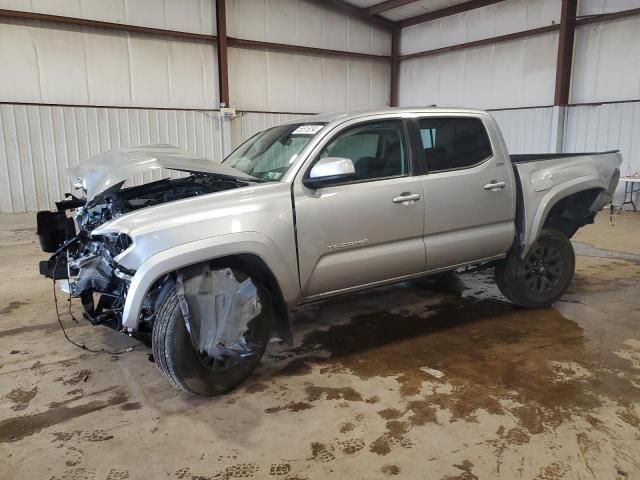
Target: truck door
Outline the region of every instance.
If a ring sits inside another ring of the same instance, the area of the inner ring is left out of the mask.
[[[303,296],[308,298],[364,286],[421,272],[425,269],[424,228],[424,202],[421,178],[409,175],[410,154],[406,126],[402,119],[394,118],[363,122],[359,120],[349,122],[319,146],[294,182],[294,195],[300,278]],[[301,183],[318,159],[336,157],[350,159],[356,168],[353,177],[341,183],[311,190]]]
[[[515,205],[514,174],[509,160],[503,152],[499,131],[495,131],[495,139],[489,136],[485,122],[498,129],[492,119],[488,118],[484,120],[476,116],[425,116],[417,118],[413,124],[420,138],[416,143],[422,147],[422,153],[417,162],[422,176],[425,195],[425,243],[427,255],[427,270],[434,270],[496,257],[505,253],[513,243],[515,228]]]

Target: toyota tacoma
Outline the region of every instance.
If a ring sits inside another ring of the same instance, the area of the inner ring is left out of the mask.
[[[238,386],[258,364],[271,337],[291,341],[290,307],[362,289],[476,265],[495,267],[495,280],[504,297],[523,308],[545,308],[558,300],[571,282],[574,271],[574,252],[569,239],[609,201],[618,183],[621,158],[618,152],[567,154],[510,155],[495,120],[486,112],[465,109],[413,108],[326,114],[300,119],[264,130],[246,141],[221,163],[205,160],[168,145],[115,149],[84,161],[70,171],[80,192],[57,203],[57,212],[38,212],[37,229],[43,250],[53,255],[39,265],[42,274],[59,282],[70,295],[80,299],[87,320],[114,328],[150,344],[157,365],[168,380],[183,390],[202,395],[216,395]],[[131,178],[150,177],[150,172],[161,172],[160,179],[130,187]]]

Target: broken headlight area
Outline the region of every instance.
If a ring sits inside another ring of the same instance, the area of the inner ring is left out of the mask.
[[[122,329],[122,313],[130,280],[135,272],[118,265],[114,258],[131,244],[130,239],[123,234],[110,234],[92,238],[81,231],[77,236],[65,242],[50,259],[40,263],[40,273],[59,282],[63,291],[74,298],[80,298],[83,309],[83,316],[93,324],[102,324],[118,330]]]

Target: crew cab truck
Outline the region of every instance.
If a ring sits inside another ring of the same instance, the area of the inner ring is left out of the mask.
[[[178,387],[203,396],[229,391],[243,381],[257,365],[271,337],[291,339],[289,310],[292,306],[358,290],[476,265],[495,266],[496,284],[507,299],[524,308],[546,307],[558,300],[573,279],[575,257],[569,238],[610,200],[618,181],[621,158],[618,152],[510,156],[495,120],[486,112],[465,109],[413,108],[326,114],[305,118],[264,130],[246,141],[221,163],[209,162],[167,145],[112,150],[79,164],[72,171],[83,197],[69,196],[58,204],[58,211],[38,213],[38,233],[44,250],[54,254],[40,265],[41,274],[59,281],[72,296],[81,298],[85,317],[94,324],[105,324],[150,343],[159,369]],[[167,176],[143,185],[124,188],[128,178],[151,171],[181,171],[179,178]]]

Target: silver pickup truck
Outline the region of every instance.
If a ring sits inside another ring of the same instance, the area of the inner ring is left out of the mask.
[[[415,108],[328,114],[305,118],[264,130],[246,141],[221,163],[203,160],[173,147],[163,145],[112,150],[79,164],[71,171],[83,196],[69,196],[57,204],[58,212],[38,212],[38,232],[43,250],[54,255],[39,265],[42,274],[60,282],[73,297],[80,297],[85,317],[93,323],[110,326],[151,344],[156,364],[171,382],[189,392],[210,396],[230,390],[243,381],[257,365],[271,337],[290,340],[290,307],[357,290],[475,265],[495,266],[496,283],[506,298],[524,308],[547,307],[560,298],[574,274],[574,254],[569,238],[609,202],[618,182],[621,157],[617,152],[572,154],[509,155],[495,120],[486,112],[463,109]],[[156,171],[156,181],[124,188],[130,178],[150,177]]]

